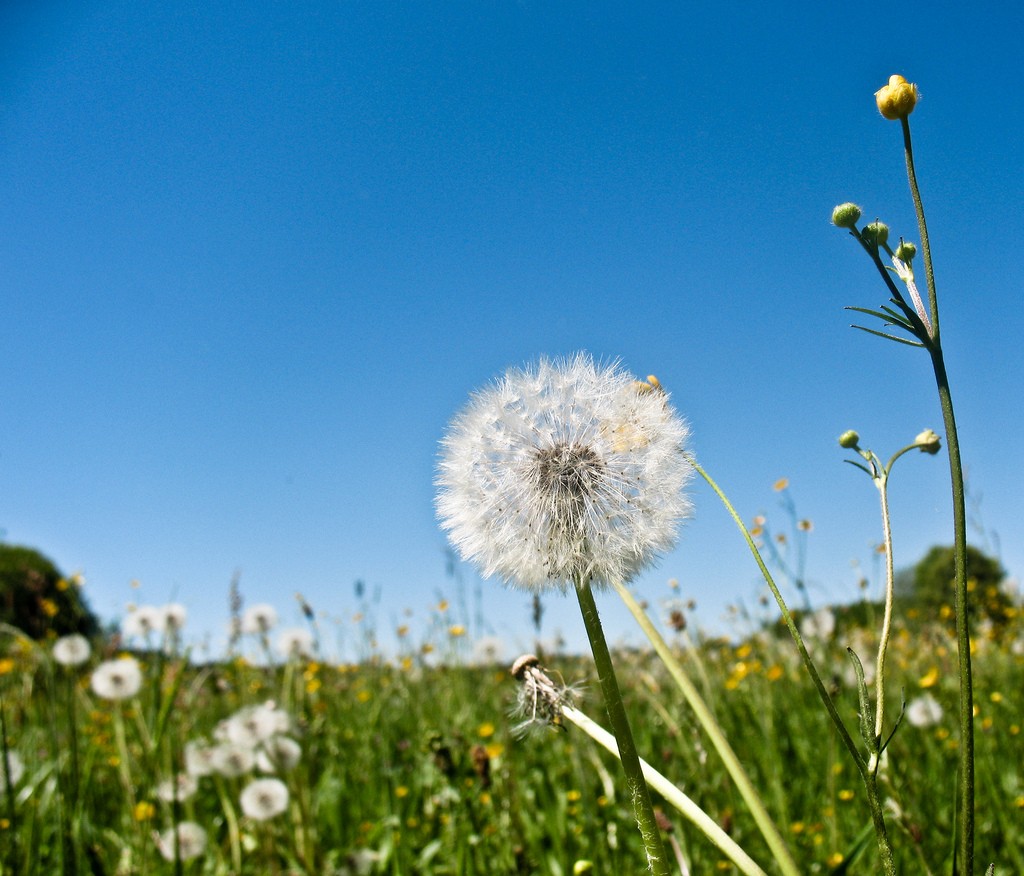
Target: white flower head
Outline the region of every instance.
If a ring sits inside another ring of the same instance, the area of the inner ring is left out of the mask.
[[[938,701],[929,692],[915,698],[906,707],[906,719],[914,727],[926,727],[936,724],[942,719],[944,712]]]
[[[214,747],[211,754],[211,762],[214,769],[219,774],[228,778],[236,778],[250,772],[254,766],[255,758],[252,748],[234,743],[225,742]]]
[[[311,658],[314,654],[314,642],[312,633],[308,629],[301,627],[293,627],[282,630],[278,635],[277,642],[277,650],[286,660]]]
[[[210,775],[216,771],[215,760],[216,747],[197,741],[190,741],[184,747],[184,761],[186,773],[195,778]]]
[[[1,794],[9,779],[11,786],[18,784],[24,775],[25,769],[24,764],[20,756],[16,751],[9,749],[7,753],[5,770],[2,758],[0,758],[0,792]]]
[[[265,778],[252,781],[242,790],[240,797],[240,803],[243,813],[254,820],[261,821],[267,820],[281,814],[287,809],[289,798],[289,793],[286,785],[277,778]]]
[[[100,697],[110,700],[119,700],[129,698],[136,695],[141,688],[142,680],[141,668],[137,660],[132,657],[124,657],[106,661],[98,665],[91,677],[91,685],[94,692]]]
[[[186,821],[180,823],[173,829],[169,829],[160,834],[155,834],[155,839],[159,852],[165,860],[173,862],[176,858],[176,844],[178,859],[183,861],[198,857],[204,853],[207,843],[207,835],[205,830],[199,825],[193,822]]]
[[[552,587],[628,580],[674,545],[678,524],[691,513],[692,506],[682,491],[693,471],[683,452],[689,431],[660,388],[643,388],[617,364],[597,365],[587,354],[560,361],[543,360],[528,369],[511,369],[495,384],[478,392],[454,420],[443,442],[437,482],[437,508],[441,523],[463,558],[477,563],[485,576],[497,575],[506,581],[536,592]]]
[[[84,635],[75,633],[57,639],[53,646],[53,657],[58,664],[69,667],[78,666],[88,661],[91,655],[91,645]]]
[[[276,609],[270,604],[262,603],[250,606],[243,614],[241,624],[242,632],[249,634],[266,634],[278,623],[278,615]]]
[[[223,737],[229,742],[250,748],[255,748],[263,742],[278,734],[287,732],[291,725],[291,719],[287,712],[280,709],[272,700],[260,705],[245,707],[226,720],[222,726]]]
[[[187,621],[188,614],[186,606],[180,603],[168,603],[162,607],[165,629],[170,633],[180,633],[184,627]]]
[[[800,632],[803,637],[808,639],[827,640],[831,638],[836,628],[836,619],[834,614],[828,607],[823,607],[804,617],[800,623]]]
[[[198,790],[198,779],[187,773],[178,774],[175,778],[162,781],[156,786],[155,796],[163,802],[172,803],[176,800],[180,802],[190,799]]]
[[[256,756],[256,765],[264,773],[275,773],[293,770],[301,760],[301,746],[293,739],[287,736],[275,736],[263,742]]]
[[[131,610],[122,624],[122,631],[127,638],[139,638],[146,639],[153,635],[163,634],[166,618],[164,610],[158,606],[140,605]]]

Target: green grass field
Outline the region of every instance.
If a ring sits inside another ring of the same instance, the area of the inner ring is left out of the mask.
[[[464,628],[440,624],[391,662],[372,657],[356,666],[304,659],[268,666],[240,657],[201,667],[159,649],[133,653],[143,669],[139,693],[117,701],[98,696],[90,682],[97,664],[120,653],[98,641],[88,661],[76,667],[57,664],[49,643],[37,644],[7,631],[0,671],[4,739],[12,769],[0,806],[0,856],[5,874],[373,874],[627,874],[644,872],[644,852],[617,762],[573,726],[538,727],[520,738],[512,733],[517,686],[506,665],[469,665]],[[876,853],[862,787],[787,639],[761,632],[740,642],[677,640],[687,671],[713,709],[804,873],[876,873]],[[943,626],[900,625],[890,645],[889,713],[895,721],[902,695],[910,703],[927,693],[941,708],[909,710],[888,750],[882,772],[887,818],[901,873],[948,873],[953,845],[957,684],[954,640]],[[997,873],[1024,873],[1024,783],[1021,740],[1024,625],[1016,615],[1006,627],[981,631],[976,640],[978,860],[998,864]],[[692,797],[769,873],[775,872],[769,853],[719,761],[657,659],[647,651],[616,654],[617,667],[641,755]],[[857,699],[845,646],[852,643],[870,663],[871,633],[840,624],[834,635],[810,646],[844,718],[855,731]],[[732,864],[657,797],[689,874],[736,872]],[[579,687],[578,707],[600,723],[606,723],[589,659],[548,654],[542,659],[550,674]],[[274,772],[288,789],[287,802],[280,814],[245,814],[241,793],[255,778]],[[195,856],[183,835],[177,861],[173,841],[159,835],[180,822],[194,822],[206,833],[206,846]],[[241,754],[230,768],[202,756],[231,742],[264,753],[263,771]],[[269,737],[293,738],[302,754],[293,766],[276,761]],[[179,798],[159,785],[184,772]],[[255,657],[258,641],[242,641],[242,652]],[[270,732],[258,724],[271,713],[276,722]]]

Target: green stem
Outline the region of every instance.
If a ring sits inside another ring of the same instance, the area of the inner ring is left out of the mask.
[[[934,344],[929,349],[943,416],[950,465],[954,526],[954,594],[960,682],[960,749],[959,850],[960,872],[966,876],[973,874],[974,845],[974,746],[972,674],[967,609],[967,571],[966,567],[967,529],[963,472],[952,400],[940,342],[938,306],[930,244],[923,204],[917,182],[908,116],[901,119],[908,181],[918,223],[934,332]]]
[[[614,666],[607,644],[590,584],[582,581],[575,588],[594,658],[610,723],[615,736],[632,803],[647,854],[650,871],[657,876],[669,876],[668,859],[661,834],[656,821],[649,792],[615,675]]]
[[[619,583],[614,583],[616,591],[645,633],[659,657],[670,673],[717,751],[750,811],[783,874],[787,876],[799,876],[798,868],[761,799],[712,713],[663,638],[640,605],[626,587]]]
[[[931,251],[924,210],[916,178],[909,122],[909,118],[905,116],[901,120],[904,142],[908,179],[920,232],[922,255],[925,267],[926,281],[935,346],[938,347],[940,335],[937,300]]]
[[[886,569],[886,590],[883,623],[878,650],[876,668],[876,703],[874,733],[874,742],[876,749],[872,754],[870,768],[873,773],[878,769],[877,753],[883,731],[885,658],[890,635],[894,596],[894,562],[887,492],[887,480],[888,472],[886,469],[875,481],[880,497]]]
[[[943,416],[950,467],[953,504],[954,542],[954,596],[960,684],[960,756],[959,773],[960,791],[959,808],[960,820],[959,831],[960,873],[966,876],[973,874],[974,848],[974,788],[975,784],[974,749],[973,688],[967,601],[967,528],[963,471],[952,401],[941,349],[937,349],[931,355]]]
[[[645,761],[640,760],[646,783],[656,791],[694,825],[747,876],[766,876],[765,871],[751,859],[743,849],[696,803],[664,776]],[[570,706],[562,706],[562,715],[608,751],[618,758],[619,750],[614,737],[580,711]]]
[[[865,784],[870,809],[875,830],[882,870],[888,876],[895,876],[896,871],[891,845],[888,837],[881,804],[874,779],[865,760],[857,748],[820,677],[806,648],[790,612],[749,531],[734,507],[717,484],[691,456],[687,455],[688,461],[718,496],[741,532],[763,576],[774,596],[784,620],[822,702],[848,751],[851,755]]]

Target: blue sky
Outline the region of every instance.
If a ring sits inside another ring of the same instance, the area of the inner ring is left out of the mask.
[[[807,569],[815,601],[852,598],[880,531],[872,484],[844,463],[835,436],[853,427],[884,457],[941,421],[926,355],[852,331],[844,305],[878,306],[884,291],[858,246],[828,223],[833,204],[853,199],[908,239],[918,239],[902,164],[899,126],[878,117],[871,94],[897,71],[918,83],[924,96],[912,121],[935,256],[945,346],[972,495],[1010,573],[1021,573],[1021,467],[1012,456],[1023,425],[1020,408],[1022,124],[1019,5],[906,4],[870,13],[852,4],[710,4],[314,2],[177,4],[43,1],[6,4],[0,14],[0,275],[3,402],[0,406],[0,528],[6,541],[39,547],[68,572],[83,571],[92,606],[111,619],[130,601],[187,603],[193,636],[220,636],[236,571],[247,603],[272,601],[287,621],[299,620],[293,593],[349,625],[357,579],[378,593],[381,632],[401,622],[404,608],[423,626],[440,592],[454,595],[431,499],[438,438],[469,392],[513,365],[582,349],[663,381],[694,430],[694,450],[748,519],[763,511],[785,528],[773,482],[788,476],[799,515],[813,519]],[[679,548],[638,583],[656,601],[675,577],[707,626],[720,628],[727,604],[752,604],[760,591],[755,567],[713,494],[695,486],[696,518],[682,530]],[[891,485],[898,566],[951,539],[946,458],[913,454],[902,461]],[[511,649],[529,642],[528,596],[483,582],[483,615]],[[582,640],[574,600],[549,599],[546,632]],[[601,601],[613,637],[631,632],[621,607]],[[460,569],[468,593],[477,585],[472,569]]]

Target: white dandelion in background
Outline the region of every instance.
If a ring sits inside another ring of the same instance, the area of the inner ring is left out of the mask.
[[[12,786],[18,784],[24,776],[25,769],[24,764],[19,754],[13,750],[8,750],[6,757],[6,770],[2,760],[0,760],[0,794],[9,782]]]
[[[221,740],[253,749],[265,741],[276,735],[288,732],[292,723],[290,715],[278,707],[274,701],[268,701],[263,704],[245,707],[218,725],[214,734]]]
[[[243,614],[241,622],[242,633],[266,635],[278,622],[278,614],[274,607],[268,604],[263,603],[250,606]]]
[[[234,743],[226,742],[213,747],[210,757],[210,761],[215,772],[228,778],[237,778],[251,771],[255,762],[255,756],[252,748]]]
[[[184,747],[183,755],[186,772],[191,776],[198,778],[216,773],[215,757],[216,746],[212,746],[200,741],[189,741]]]
[[[188,614],[187,607],[180,603],[168,603],[161,608],[164,619],[164,628],[170,633],[178,634],[182,631],[187,621]]]
[[[584,353],[563,361],[544,360],[529,369],[511,369],[495,384],[474,394],[466,408],[455,417],[444,440],[439,464],[437,510],[444,529],[463,558],[477,563],[485,576],[495,576],[533,591],[592,583],[625,582],[674,545],[678,524],[690,515],[692,506],[683,490],[693,471],[683,452],[689,431],[657,384],[640,384],[616,364],[600,366]]]
[[[155,796],[163,802],[172,803],[176,800],[180,802],[188,800],[196,794],[199,786],[197,778],[187,773],[177,775],[175,779],[168,779],[161,782],[156,786]]]
[[[314,642],[312,633],[307,628],[297,627],[283,629],[279,634],[277,640],[277,647],[279,654],[287,660],[298,659],[308,659],[314,656]]]
[[[275,736],[262,743],[256,755],[256,764],[259,770],[266,773],[286,772],[295,768],[301,760],[301,746],[293,739],[287,736]]]
[[[911,700],[906,709],[906,719],[912,726],[921,728],[931,726],[937,723],[942,719],[944,711],[939,702],[928,692]]]
[[[287,809],[289,798],[289,793],[285,784],[278,779],[271,778],[253,780],[242,791],[240,797],[240,803],[243,813],[254,820],[261,821],[267,820],[281,814]]]
[[[193,822],[186,821],[180,823],[174,828],[155,835],[155,841],[160,854],[165,860],[173,862],[176,858],[176,845],[178,859],[183,861],[197,858],[204,853],[207,843],[207,835],[205,830],[199,825]]]
[[[142,674],[140,665],[134,657],[123,657],[98,664],[91,677],[91,687],[99,697],[109,700],[122,700],[136,695],[141,688]]]
[[[132,608],[122,624],[122,631],[126,638],[136,638],[147,639],[155,635],[162,635],[165,627],[166,617],[164,611],[158,606],[142,605]]]
[[[804,638],[825,641],[831,639],[836,627],[836,619],[834,614],[828,607],[823,607],[810,614],[804,616],[800,623],[800,633]]]
[[[54,643],[52,652],[55,660],[58,664],[69,667],[81,665],[88,661],[91,655],[91,646],[87,638],[80,634],[70,634],[57,639]]]

